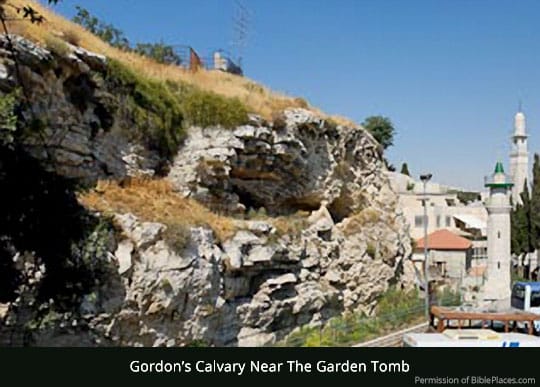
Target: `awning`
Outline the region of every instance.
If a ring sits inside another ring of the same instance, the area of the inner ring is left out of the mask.
[[[486,232],[487,226],[486,222],[482,220],[475,216],[466,214],[460,214],[452,216],[456,219],[464,223],[466,228],[471,229],[479,229],[482,235],[486,235]]]

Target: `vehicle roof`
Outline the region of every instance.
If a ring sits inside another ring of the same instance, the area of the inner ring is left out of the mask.
[[[540,347],[540,338],[530,335],[519,333],[500,333],[498,339],[463,339],[459,340],[453,339],[441,333],[411,333],[403,335],[403,342],[405,346],[420,347],[504,347],[508,346],[529,347]]]
[[[515,283],[515,285],[527,286],[525,285],[527,285],[531,287],[531,291],[540,291],[540,282],[531,282],[520,281]]]
[[[522,342],[527,341],[539,342],[540,338],[535,336],[522,333],[511,332],[509,333],[499,333],[500,339],[489,339],[485,340],[481,339],[472,340],[472,339],[459,340],[453,339],[449,337],[442,333],[411,333],[404,335],[413,338],[419,342],[438,342],[442,341],[447,342],[455,342],[466,341],[470,342],[487,341],[501,341],[514,340]]]

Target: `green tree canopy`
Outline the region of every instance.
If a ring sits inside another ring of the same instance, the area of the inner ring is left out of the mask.
[[[523,211],[521,223],[522,230],[521,231],[522,246],[521,247],[522,253],[527,253],[535,251],[534,240],[535,240],[534,235],[536,232],[532,220],[533,216],[532,212],[531,199],[529,193],[528,187],[527,180],[525,180],[523,189],[520,196],[522,203],[522,207]]]
[[[539,234],[540,230],[540,157],[537,153],[534,156],[532,189],[531,188],[530,209],[531,233],[531,242],[536,248],[540,248],[540,238]]]
[[[17,117],[15,113],[15,108],[18,102],[19,92],[13,92],[9,94],[0,95],[0,146],[9,145],[13,144],[15,132],[17,128]]]
[[[76,5],[77,13],[73,18],[74,22],[82,26],[90,32],[97,36],[104,41],[115,47],[123,49],[127,49],[130,47],[129,42],[122,31],[112,25],[101,21],[87,10],[79,6]]]
[[[395,129],[392,122],[388,117],[378,116],[370,116],[365,119],[362,125],[366,130],[368,130],[384,149],[386,149],[393,144],[393,138],[395,133]]]
[[[180,57],[175,52],[173,47],[164,43],[165,42],[161,41],[157,43],[137,43],[134,49],[134,51],[144,56],[151,58],[160,63],[180,65],[182,61]]]
[[[137,43],[133,48],[123,31],[111,24],[103,22],[84,8],[77,6],[77,13],[73,18],[74,22],[81,25],[90,32],[97,36],[104,41],[113,46],[124,50],[133,51],[152,59],[160,63],[180,65],[181,59],[172,46],[166,44],[162,41],[155,43]]]
[[[525,181],[522,193],[520,194],[521,202],[516,204],[511,213],[511,250],[513,254],[521,255],[522,254],[534,251],[534,243],[535,239],[534,235],[536,231],[533,224],[532,203],[527,186],[527,181]]]

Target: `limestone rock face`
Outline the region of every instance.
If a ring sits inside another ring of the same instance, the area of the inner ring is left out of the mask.
[[[326,207],[322,207],[309,217],[306,227],[296,235],[277,236],[273,224],[263,221],[238,221],[238,230],[232,238],[222,243],[215,239],[211,230],[204,227],[192,227],[189,244],[181,251],[175,251],[160,237],[166,226],[158,223],[142,222],[131,214],[117,215],[116,220],[122,230],[123,240],[119,241],[115,256],[122,281],[124,298],[114,309],[88,316],[87,324],[96,338],[111,345],[148,346],[178,346],[201,341],[209,345],[238,345],[242,346],[265,345],[278,341],[300,326],[307,324],[318,324],[346,310],[372,313],[378,297],[388,288],[391,281],[406,284],[411,279],[401,276],[405,259],[410,253],[410,243],[402,226],[386,226],[388,219],[400,219],[394,214],[383,222],[367,223],[363,233],[349,234],[347,221],[335,225]],[[375,240],[379,241],[373,257],[368,247]]]
[[[196,199],[219,211],[240,212],[248,208],[264,207],[271,213],[278,214],[289,213],[298,210],[317,210],[324,201],[334,219],[340,220],[362,206],[363,195],[369,194],[368,187],[373,187],[378,193],[381,184],[379,171],[383,168],[379,145],[363,128],[349,128],[338,126],[321,119],[304,109],[291,109],[285,111],[282,118],[275,121],[273,125],[261,126],[258,120],[253,120],[252,124],[229,130],[218,128],[191,128],[183,149],[177,156],[168,177],[180,192]]]
[[[45,166],[61,175],[79,179],[87,183],[93,183],[99,178],[119,178],[131,175],[153,175],[161,160],[157,153],[140,143],[130,135],[138,124],[133,119],[133,113],[123,103],[124,96],[109,82],[106,75],[107,61],[105,57],[74,46],[66,45],[69,54],[58,55],[19,36],[10,35],[18,60],[20,74],[30,103],[22,113],[24,122],[30,129],[22,141],[28,152],[42,161]],[[15,65],[11,54],[8,50],[9,45],[6,35],[1,35],[0,40],[0,91],[9,93],[18,87]]]
[[[231,219],[237,230],[228,240],[217,240],[210,227],[190,227],[187,245],[181,249],[166,239],[167,225],[142,220],[130,213],[116,214],[114,221],[118,228],[114,248],[108,248],[107,256],[114,265],[106,278],[100,279],[101,291],[86,295],[77,310],[62,317],[61,323],[33,332],[33,343],[37,345],[77,345],[177,346],[203,342],[208,345],[230,346],[266,345],[280,340],[301,326],[320,324],[347,310],[372,314],[378,298],[392,283],[410,288],[414,283],[414,271],[408,260],[412,247],[404,217],[397,209],[397,199],[386,176],[380,146],[363,128],[338,126],[304,109],[288,109],[271,124],[252,114],[250,123],[230,130],[221,128],[190,128],[167,176],[179,193],[194,199],[223,214],[245,214],[251,210],[267,213],[258,220]],[[134,121],[129,108],[122,108],[122,96],[106,79],[107,58],[71,46],[68,55],[60,56],[14,35],[13,44],[18,53],[22,76],[29,87],[30,109],[23,111],[26,122],[32,122],[34,115],[47,123],[34,122],[37,130],[25,137],[23,144],[29,152],[58,174],[91,183],[100,178],[121,178],[131,175],[153,175],[163,160],[155,151],[128,134],[132,125],[145,125]],[[7,93],[15,88],[15,72],[5,36],[0,36],[0,90]],[[6,304],[0,306],[0,343],[5,342],[1,327],[20,310]],[[29,304],[25,310],[30,314],[37,308]]]
[[[265,345],[279,340],[299,326],[319,323],[345,310],[356,310],[371,313],[377,297],[388,288],[388,280],[396,275],[396,264],[392,265],[366,255],[361,238],[346,238],[338,227],[329,224],[332,235],[328,240],[320,239],[321,221],[316,221],[298,235],[298,240],[293,243],[285,238],[269,238],[274,231],[273,226],[264,222],[245,222],[245,230],[239,230],[233,238],[221,246],[214,238],[211,230],[201,227],[192,228],[189,245],[182,251],[175,251],[159,238],[158,230],[162,230],[165,226],[139,220],[130,214],[116,216],[126,238],[119,243],[115,256],[123,284],[124,300],[114,309],[89,318],[88,323],[96,337],[105,338],[114,345],[146,346],[165,345],[184,345],[200,340],[211,345]]]
[[[388,221],[399,219],[395,214],[381,222],[366,224],[363,232],[350,234],[348,222],[333,224],[327,208],[323,207],[310,216],[305,228],[297,234],[278,236],[273,224],[263,221],[238,221],[236,234],[223,244],[215,239],[212,230],[205,227],[191,227],[188,245],[178,252],[161,237],[167,226],[158,223],[142,221],[131,214],[116,215],[115,221],[122,230],[112,258],[117,266],[119,279],[113,276],[109,282],[117,283],[100,294],[98,299],[89,296],[81,306],[82,317],[71,315],[62,319],[60,324],[34,333],[34,345],[182,346],[197,343],[220,346],[255,346],[273,344],[301,326],[319,324],[347,310],[372,314],[378,297],[394,282],[409,288],[413,281],[406,258],[410,255],[410,243],[403,228]],[[369,248],[375,239],[378,243],[374,253]]]

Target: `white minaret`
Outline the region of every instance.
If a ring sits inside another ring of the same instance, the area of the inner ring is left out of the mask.
[[[511,241],[510,214],[511,208],[508,194],[513,184],[504,172],[503,166],[501,162],[497,162],[494,173],[486,178],[485,186],[489,188],[489,197],[486,203],[486,208],[488,213],[487,232],[487,253],[488,257],[487,268],[487,280],[484,286],[484,300],[495,301],[504,301],[503,304],[508,300],[508,307],[509,303],[511,290]]]
[[[510,175],[514,184],[512,191],[513,204],[521,203],[520,193],[523,191],[524,183],[528,176],[529,164],[527,145],[526,122],[524,113],[520,111],[515,115],[514,124],[514,132],[512,136],[512,149],[510,155]]]

